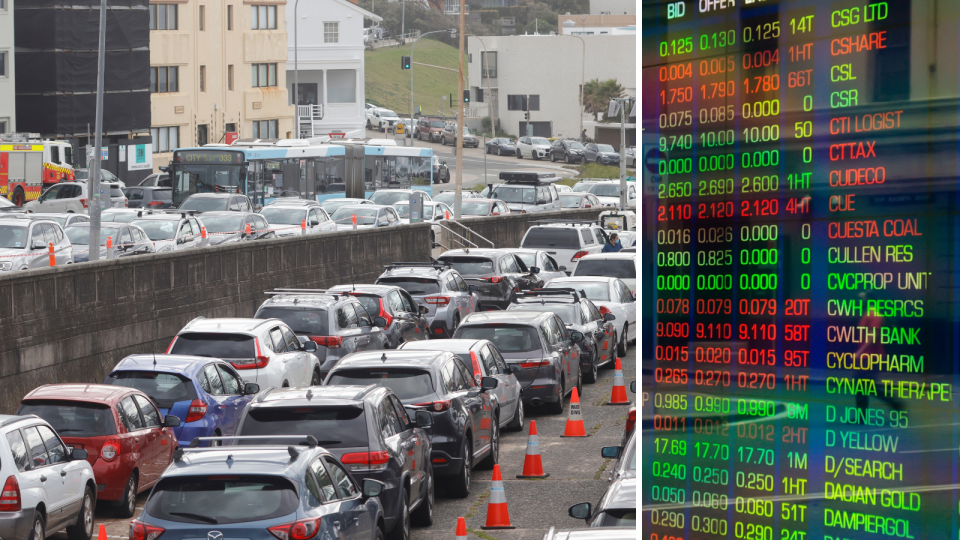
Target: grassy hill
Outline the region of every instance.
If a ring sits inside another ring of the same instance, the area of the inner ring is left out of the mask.
[[[401,57],[410,54],[410,44],[399,47],[387,47],[371,51],[365,51],[365,93],[367,102],[392,109],[401,116],[409,116],[410,106],[410,72],[401,68]],[[457,73],[413,64],[414,107],[420,105],[424,114],[436,114],[441,105],[441,96],[454,94],[458,92]],[[457,49],[448,45],[425,37],[417,43],[412,61],[457,69]],[[451,114],[448,101],[443,101],[443,109]]]

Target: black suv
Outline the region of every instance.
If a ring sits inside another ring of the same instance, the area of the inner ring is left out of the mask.
[[[492,377],[483,377],[478,387],[470,370],[455,353],[444,351],[385,351],[348,355],[331,371],[325,385],[358,385],[375,384],[391,389],[408,409],[429,412],[432,416],[431,443],[433,447],[431,459],[437,475],[451,477],[447,487],[454,496],[465,499],[469,494],[471,470],[476,463],[485,468],[491,468],[498,462],[499,444],[499,420],[496,399],[488,391],[497,387],[499,381]]]
[[[330,292],[344,293],[359,300],[369,314],[383,318],[385,323],[381,328],[386,340],[384,344],[385,348],[396,349],[400,343],[428,339],[429,335],[427,314],[429,309],[419,305],[402,287],[386,284],[376,285],[358,284],[332,286]]]
[[[289,439],[278,437],[284,435],[313,435],[320,445],[339,459],[361,483],[368,478],[383,482],[386,487],[379,496],[383,507],[385,527],[391,538],[409,539],[410,520],[426,526],[432,523],[435,487],[430,459],[432,448],[430,439],[422,428],[431,425],[432,415],[418,411],[415,422],[409,418],[404,407],[390,389],[379,386],[365,386],[315,386],[307,388],[269,389],[248,404],[237,428],[237,436],[261,436],[258,444],[289,444]],[[239,443],[249,444],[248,440]]]
[[[506,309],[519,291],[542,286],[543,282],[537,275],[541,269],[537,267],[528,268],[523,261],[509,250],[491,249],[459,249],[447,251],[439,257],[438,261],[451,267],[459,273],[468,285],[476,285],[480,296],[481,310]]]
[[[569,164],[576,163],[584,161],[584,147],[579,141],[573,140],[555,140],[551,146],[549,153],[551,162],[562,160]]]
[[[183,210],[192,210],[198,212],[223,211],[248,212],[254,212],[253,206],[250,200],[246,195],[225,193],[198,193],[190,196],[185,200],[179,204],[178,209]]]

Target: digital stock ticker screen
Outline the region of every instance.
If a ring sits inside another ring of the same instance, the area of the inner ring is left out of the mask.
[[[642,537],[646,540],[731,538],[757,540],[900,538],[960,539],[958,495],[958,352],[960,348],[960,167],[958,160],[960,5],[956,0],[819,1],[805,0],[690,0],[679,2],[642,1],[642,154],[644,264],[642,419]]]

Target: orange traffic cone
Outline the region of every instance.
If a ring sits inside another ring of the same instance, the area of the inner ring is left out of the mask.
[[[467,540],[467,532],[466,525],[464,517],[459,517],[457,523],[455,540]]]
[[[585,429],[583,421],[579,397],[576,387],[572,392],[570,400],[568,418],[563,437],[586,437]]]
[[[480,528],[484,530],[499,529],[516,529],[510,523],[508,508],[506,499],[499,465],[494,465],[492,477],[491,490],[488,506],[486,524]]]
[[[610,402],[606,405],[629,405],[630,403],[627,397],[621,365],[621,360],[618,356],[615,363],[614,379]]]
[[[98,538],[98,540],[108,540],[107,533],[106,535],[105,525],[101,523],[99,527]]]
[[[522,474],[516,476],[523,479],[530,478],[546,478],[550,474],[545,474],[543,470],[538,441],[538,435],[536,422],[531,420],[526,452]]]

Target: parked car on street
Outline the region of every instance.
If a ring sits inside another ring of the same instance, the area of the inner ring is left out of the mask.
[[[431,337],[451,337],[462,319],[479,308],[479,296],[477,287],[468,285],[456,270],[442,263],[412,263],[396,262],[385,267],[385,272],[374,282],[379,285],[395,286],[405,290],[424,312]]]
[[[336,210],[342,206],[364,204],[373,204],[372,202],[366,199],[348,198],[336,198],[332,199],[327,199],[321,202],[320,205],[331,217]]]
[[[198,218],[207,231],[209,245],[213,246],[250,241],[267,239],[276,237],[276,232],[262,215],[251,212],[221,211],[209,211],[201,214]],[[245,231],[248,224],[250,228],[250,235]]]
[[[138,218],[130,222],[133,225],[141,228],[153,243],[155,252],[169,252],[201,247],[201,229],[202,225],[193,214],[179,213],[156,213],[149,211],[143,211]]]
[[[501,172],[498,177],[506,182],[494,188],[489,198],[503,200],[512,212],[529,213],[552,211],[556,211],[561,209],[559,197],[554,184],[561,179],[554,173],[544,173],[520,171],[516,172]]]
[[[610,144],[604,144],[590,143],[584,146],[584,156],[587,162],[594,162],[598,164],[619,166],[620,154]]]
[[[180,204],[177,208],[182,211],[209,212],[214,211],[253,212],[253,206],[249,199],[246,195],[225,193],[197,193],[190,196]]]
[[[637,437],[635,432],[629,436],[626,443],[620,446],[606,447],[602,448],[602,456],[608,458],[612,455],[616,456],[617,461],[610,475],[610,480],[613,481],[623,478],[637,478]]]
[[[557,139],[551,146],[549,154],[551,162],[555,162],[561,160],[568,164],[573,163],[579,163],[584,161],[584,147],[579,141],[573,140],[565,140]]]
[[[616,180],[612,181],[607,181],[597,182],[590,186],[589,193],[595,195],[603,206],[614,207],[619,207],[620,201],[620,182]],[[636,210],[637,202],[637,196],[636,187],[634,182],[627,182],[627,208]]]
[[[303,233],[302,224],[306,224],[305,233],[310,234],[317,234],[327,232],[333,232],[337,230],[336,225],[330,218],[329,214],[318,205],[296,204],[287,204],[283,201],[268,205],[256,212],[265,218],[277,237],[299,236]]]
[[[0,196],[0,215],[5,215],[26,213],[28,211],[17,205],[5,197]]]
[[[114,257],[119,258],[144,254],[155,253],[154,244],[143,229],[131,223],[115,222],[101,222],[99,245],[100,260],[106,259],[108,252],[106,245],[107,239],[110,238],[114,249]],[[64,234],[73,246],[73,262],[78,263],[89,261],[90,241],[90,222],[73,223],[64,230]]]
[[[376,205],[391,205],[398,202],[408,202],[411,195],[416,191],[421,191],[425,202],[432,200],[430,194],[425,191],[409,189],[380,189],[372,193],[368,200]]]
[[[573,518],[582,519],[586,522],[588,527],[636,527],[637,521],[637,478],[624,478],[612,483],[596,505],[592,506],[589,502],[580,503],[570,507],[569,514]]]
[[[357,229],[395,226],[400,224],[400,219],[395,209],[391,206],[372,204],[368,205],[348,205],[339,207],[330,217],[337,225],[338,230],[353,230],[352,216],[356,216]]]
[[[440,136],[440,141],[442,145],[450,144],[457,147],[458,128],[457,124],[451,123],[446,126]],[[468,128],[464,127],[462,131],[463,135],[463,147],[473,147],[478,148],[480,144],[480,139]]]
[[[169,175],[166,173],[155,173],[150,175],[149,175],[141,181],[137,185],[141,187],[173,187]]]
[[[55,260],[57,265],[78,262],[71,242],[59,224],[52,220],[27,218],[25,214],[0,215],[0,273],[46,267],[50,266],[49,251],[49,244],[54,244]]]
[[[555,527],[551,527],[541,540],[636,540],[637,530],[635,526],[628,527],[605,527],[601,529],[579,529],[559,530]]]
[[[443,190],[431,198],[435,202],[441,202],[452,208],[454,204],[455,194],[455,190]],[[477,192],[469,190],[461,190],[461,197],[463,201],[470,199],[478,199],[483,197]]]
[[[53,384],[40,386],[25,395],[16,411],[18,415],[35,415],[47,421],[59,433],[65,445],[86,450],[88,463],[92,466],[97,486],[96,500],[113,504],[116,516],[126,518],[132,517],[136,509],[136,495],[154,485],[171,460],[178,442],[172,430],[180,425],[180,419],[173,415],[162,416],[146,394],[137,389],[84,383],[80,384]],[[28,447],[33,447],[28,437]]]
[[[438,223],[449,216],[451,220],[454,216],[454,212],[452,208],[443,203],[439,203],[434,201],[428,201],[423,203],[423,213],[421,217],[421,222],[426,222],[431,224],[431,244],[437,242],[441,234],[441,229]],[[410,207],[409,202],[400,201],[391,205],[395,208],[400,218],[402,224],[410,224]]]
[[[396,113],[390,109],[380,108],[367,109],[366,116],[368,129],[376,129],[382,131],[385,127],[392,130],[395,123],[399,123],[400,119]]]
[[[92,467],[88,461],[88,451],[80,447],[69,448],[47,421],[34,415],[17,416],[0,414],[0,476],[3,480],[0,502],[0,535],[8,540],[42,540],[66,528],[67,540],[90,540],[93,535],[95,505],[97,501],[97,485]],[[48,476],[54,480],[50,489],[43,489]]]
[[[473,285],[477,287],[480,298],[478,310],[505,309],[512,301],[515,294],[519,293],[521,289],[529,288],[541,281],[537,275],[538,268],[527,268],[524,264],[511,250],[487,249],[447,250],[438,258],[438,262],[448,265],[458,272],[468,286]]]
[[[142,211],[142,209],[134,208],[115,208],[111,209],[106,209],[101,212],[101,222],[119,222],[128,223],[137,218]]]
[[[503,137],[499,137],[488,140],[485,146],[485,153],[490,154],[495,154],[499,156],[510,155],[515,155],[516,151],[516,143],[511,139]]]
[[[568,275],[572,274],[581,258],[592,253],[600,253],[607,240],[606,233],[595,222],[571,220],[569,221],[541,222],[529,227],[521,241],[520,247],[526,249],[539,249],[545,251],[561,264],[565,266]]]
[[[434,155],[432,159],[433,177],[433,184],[442,183],[450,183],[450,172],[445,161],[440,159],[438,156]]]
[[[612,277],[620,279],[636,297],[637,264],[636,259],[636,253],[623,253],[622,251],[593,254],[581,258],[579,263],[572,275],[576,277],[587,276],[597,276]]]
[[[504,215],[513,213],[504,201],[493,199],[488,199],[472,198],[468,199],[464,198],[461,203],[461,215],[465,217],[479,216],[482,217]]]
[[[372,316],[383,318],[385,323],[381,328],[384,337],[383,348],[395,349],[403,342],[424,340],[429,338],[429,324],[426,315],[427,309],[418,305],[416,301],[403,289],[394,285],[378,284],[374,285],[364,284],[350,284],[331,287],[329,291],[333,293],[345,293],[357,299]]]
[[[128,200],[127,207],[132,208],[145,208],[158,209],[173,208],[172,197],[172,189],[169,187],[142,187],[136,187],[124,188],[122,191]]]
[[[29,219],[38,220],[49,220],[54,221],[59,224],[61,228],[65,228],[75,223],[85,223],[90,221],[89,216],[83,214],[65,213],[31,213],[26,215]],[[1,213],[0,217],[4,217]]]
[[[599,207],[601,205],[597,197],[589,193],[573,192],[559,194],[561,209],[573,209]]]
[[[445,121],[438,117],[420,117],[418,120],[414,130],[414,136],[419,139],[434,142],[439,141],[441,133],[446,125]]]
[[[570,288],[580,292],[594,303],[602,314],[611,313],[616,316],[617,338],[617,354],[622,357],[626,356],[628,343],[636,339],[637,314],[636,309],[636,300],[628,287],[619,278],[605,277],[592,277],[569,277],[550,280],[544,285],[544,289],[557,288]]]
[[[625,157],[626,155],[626,166],[634,168],[636,167],[636,146],[629,146],[626,150]]]
[[[566,267],[559,264],[556,259],[546,251],[533,249],[518,249],[512,251],[524,264],[527,268],[534,267],[539,269],[538,275],[540,279],[546,281],[558,277],[566,277]]]
[[[526,156],[537,160],[542,159],[548,156],[550,150],[551,144],[547,138],[541,137],[521,137],[516,144],[516,155],[519,160]]]
[[[84,214],[88,213],[88,204],[91,199],[88,193],[88,186],[86,182],[63,182],[49,186],[36,200],[27,202],[22,206],[26,211],[40,213],[73,213]],[[123,193],[121,183],[101,183],[100,186],[106,208],[123,208],[127,206],[127,199]]]

